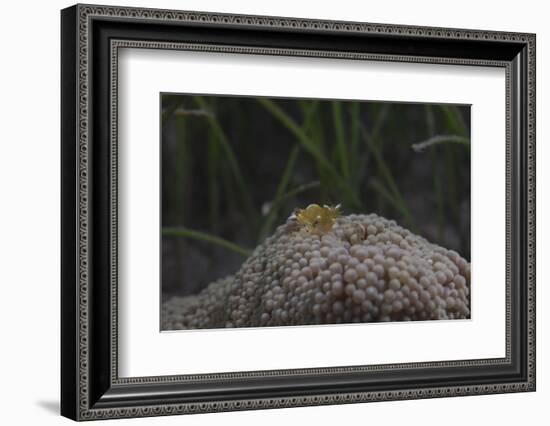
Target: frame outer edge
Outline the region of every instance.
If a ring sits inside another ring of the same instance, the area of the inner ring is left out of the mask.
[[[527,165],[528,171],[528,192],[527,196],[528,208],[528,272],[527,276],[528,294],[528,345],[533,349],[528,354],[528,379],[530,386],[530,390],[536,391],[536,34],[529,34],[527,46],[528,66],[528,90],[527,97],[528,103],[527,107],[528,137],[527,143],[528,151]]]
[[[77,223],[77,249],[69,259],[74,261],[74,254],[77,258],[77,287],[72,283],[76,298],[76,312],[72,319],[78,327],[73,337],[74,353],[79,358],[74,361],[75,381],[72,386],[76,394],[75,420],[87,420],[120,417],[135,417],[172,414],[333,404],[343,403],[469,395],[534,390],[535,372],[534,272],[535,268],[534,204],[535,106],[535,34],[377,24],[312,20],[308,19],[234,15],[203,12],[191,12],[104,6],[79,4],[63,11],[74,10],[76,15],[74,26],[77,47],[74,52],[75,101],[78,107],[77,112],[75,138],[78,150],[72,160],[76,162],[75,180],[72,184],[75,189],[77,199],[73,206]],[[332,394],[301,397],[286,397],[252,400],[241,400],[194,404],[163,404],[159,406],[125,407],[105,409],[94,409],[89,407],[88,381],[89,367],[88,263],[89,257],[88,244],[89,222],[88,214],[89,176],[88,172],[89,102],[89,48],[90,44],[88,23],[91,16],[148,21],[169,21],[203,23],[222,23],[234,26],[251,26],[265,28],[315,29],[330,32],[352,32],[381,33],[387,36],[394,33],[421,38],[439,37],[443,38],[514,42],[528,46],[528,105],[526,111],[528,115],[528,158],[526,163],[528,176],[527,193],[528,214],[527,281],[529,332],[527,341],[528,377],[526,381],[490,385],[454,386],[447,388],[407,389],[372,393]],[[68,162],[63,160],[63,191],[67,189],[65,175]],[[63,118],[74,104],[62,104]],[[64,251],[62,271],[66,271],[67,257]],[[67,401],[62,390],[62,404]],[[62,129],[66,130],[67,124],[62,122]],[[63,289],[69,285],[63,279]],[[70,210],[64,205],[65,212]],[[62,143],[64,149],[66,139]]]
[[[90,229],[89,212],[92,193],[89,169],[91,153],[89,147],[89,125],[91,104],[90,91],[91,38],[89,32],[88,21],[89,11],[86,5],[76,4],[76,14],[75,27],[77,39],[76,64],[76,101],[75,106],[78,112],[75,142],[77,149],[76,168],[77,190],[77,207],[76,214],[78,223],[77,232],[77,298],[78,348],[77,353],[78,359],[76,371],[77,377],[76,397],[77,401],[76,416],[77,421],[90,419],[92,411],[90,405],[90,373],[89,348],[91,339],[88,312],[90,308],[89,291],[90,262],[91,254],[89,247]]]
[[[78,329],[77,276],[77,259],[76,236],[78,219],[76,215],[77,177],[76,169],[77,159],[76,143],[77,115],[76,110],[77,94],[76,90],[77,68],[77,7],[73,6],[62,10],[60,15],[61,21],[61,120],[60,124],[61,130],[61,200],[61,309],[61,401],[60,411],[62,415],[74,420],[78,419],[78,349],[79,333]]]

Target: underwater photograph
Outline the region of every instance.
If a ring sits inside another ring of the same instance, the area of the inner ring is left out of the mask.
[[[161,177],[161,305],[160,330],[174,330],[338,324],[381,322],[470,319],[470,105],[466,105],[161,93],[160,97]]]

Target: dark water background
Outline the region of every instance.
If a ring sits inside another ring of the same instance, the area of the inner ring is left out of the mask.
[[[310,203],[341,204],[344,214],[373,212],[391,219],[434,242],[470,258],[470,106],[394,103],[181,95],[163,94],[161,99],[162,189],[162,298],[197,293],[215,279],[234,273],[245,259],[242,252],[253,248],[287,218],[294,208],[306,207]],[[416,151],[412,146],[426,141],[428,146]],[[227,246],[210,236],[220,238],[231,244]]]

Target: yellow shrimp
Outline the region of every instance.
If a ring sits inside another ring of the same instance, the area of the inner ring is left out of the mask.
[[[325,234],[331,231],[337,219],[340,215],[340,204],[334,207],[327,206],[325,205],[322,207],[316,204],[311,204],[304,209],[297,209],[291,218],[296,219],[299,224],[304,226],[309,232],[319,235]]]

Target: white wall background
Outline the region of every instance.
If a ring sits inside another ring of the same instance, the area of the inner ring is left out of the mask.
[[[68,420],[58,416],[59,392],[59,242],[60,226],[59,169],[59,9],[73,4],[62,0],[12,2],[2,6],[0,82],[0,286],[0,417],[4,425],[33,424],[47,425],[68,424]],[[548,143],[550,126],[545,118],[550,115],[550,34],[544,2],[539,0],[511,1],[507,0],[442,2],[425,0],[407,1],[362,2],[350,0],[280,0],[274,1],[228,0],[103,0],[102,4],[112,4],[180,9],[437,26],[533,32],[537,33],[538,174],[537,178],[538,254],[538,331],[538,389],[536,393],[348,405],[146,419],[108,421],[102,424],[116,424],[257,425],[314,423],[320,425],[332,425],[345,422],[420,425],[442,424],[461,425],[485,421],[500,425],[530,424],[546,424],[549,416],[546,405],[550,399],[550,314],[548,258],[550,254],[550,200],[546,189],[550,182],[550,149]]]

